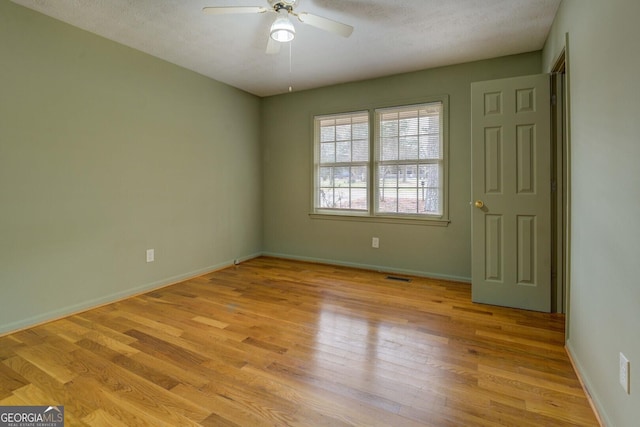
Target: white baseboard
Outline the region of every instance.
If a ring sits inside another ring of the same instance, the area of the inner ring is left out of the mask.
[[[270,252],[262,252],[264,256],[310,262],[324,264],[341,266],[357,268],[367,270],[408,275],[419,277],[447,280],[467,283],[471,283],[471,278],[467,277],[448,275],[409,269],[401,269],[388,266],[384,266],[358,263],[348,262],[338,260],[321,258],[309,257]]]
[[[584,370],[581,365],[579,359],[575,357],[575,351],[573,351],[570,340],[565,343],[565,349],[575,372],[585,393],[596,418],[601,427],[612,425],[603,407],[599,403],[599,398],[590,390],[594,390],[590,383],[588,376],[583,375]]]
[[[0,326],[0,336],[2,336],[56,320],[119,301],[162,288],[196,277],[226,268],[247,260],[261,256],[261,253],[255,254],[219,263],[199,269],[138,286],[90,300],[64,307],[34,316]]]
[[[308,257],[269,252],[263,252],[249,255],[216,264],[182,274],[170,277],[97,298],[43,313],[0,326],[0,336],[15,332],[99,307],[165,287],[196,277],[229,267],[263,255],[272,257],[317,263],[357,268],[367,270],[447,280],[470,283],[472,279],[468,277],[452,276],[422,271],[367,264],[348,262],[331,259]]]

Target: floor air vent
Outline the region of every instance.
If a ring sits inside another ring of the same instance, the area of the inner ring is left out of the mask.
[[[387,280],[391,280],[405,282],[411,282],[411,279],[405,277],[393,276],[390,275],[386,277]]]

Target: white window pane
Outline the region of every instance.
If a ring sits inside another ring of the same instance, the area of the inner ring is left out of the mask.
[[[328,142],[335,141],[335,127],[333,126],[327,127],[329,126],[325,126],[320,128],[320,142]]]
[[[364,166],[358,167],[351,167],[351,187],[361,187],[366,188],[368,181],[368,167]]]
[[[332,172],[333,167],[321,167],[319,170],[319,181],[320,186],[329,186],[332,179],[333,171]]]
[[[425,175],[424,179],[426,187],[436,188],[440,187],[440,169],[438,164],[424,165]]]
[[[439,132],[440,122],[440,115],[436,114],[435,115],[431,114],[433,115],[428,115],[420,117],[420,129],[421,133],[435,133]]]
[[[382,138],[381,145],[381,160],[385,161],[392,160],[398,160],[398,138]]]
[[[428,135],[420,135],[420,159],[440,159],[442,155],[441,146],[441,142],[439,134],[432,134]]]
[[[367,162],[369,159],[369,142],[366,138],[361,140],[354,140],[352,143],[352,161],[357,162]]]
[[[379,189],[378,207],[377,211],[384,213],[393,213],[397,212],[397,188],[389,188],[383,187]]]
[[[351,162],[351,141],[341,141],[336,143],[336,162]]]
[[[380,120],[383,122],[390,121],[397,121],[399,117],[398,112],[382,112],[380,116]]]
[[[351,115],[347,114],[335,118],[335,125],[338,126],[345,125],[349,125],[351,124],[353,119]]]
[[[419,109],[412,108],[408,109],[402,109],[402,107],[398,113],[398,119],[401,120],[408,119],[417,118],[419,114]]]
[[[407,136],[405,137],[399,137],[399,160],[418,159],[418,136]]]
[[[418,184],[417,175],[417,165],[402,165],[399,167],[400,177],[400,187],[411,187],[416,188]]]
[[[398,191],[398,213],[417,213],[418,205],[416,189],[412,188],[400,188]]]
[[[419,123],[417,115],[417,111],[411,113],[415,113],[415,117],[404,119],[399,120],[399,132],[400,136],[414,135],[418,135],[418,123]]]
[[[334,175],[333,173],[334,182],[334,186],[338,187],[341,186],[348,186],[348,179],[350,174],[349,171],[350,167],[335,167],[334,169],[333,167]]]
[[[345,124],[347,125],[342,125],[336,126],[335,130],[336,134],[336,139],[337,141],[341,141],[350,140],[351,138],[351,125],[349,124]]]
[[[367,192],[365,188],[352,188],[351,193],[351,208],[354,209],[366,210],[368,206],[367,201]]]
[[[334,188],[334,208],[342,209],[349,208],[349,188]]]
[[[398,169],[396,165],[390,165],[388,166],[380,166],[378,170],[378,178],[380,187],[397,187],[398,183],[397,181],[398,177]]]
[[[334,199],[333,188],[320,188],[320,195],[319,200],[320,202],[320,206],[324,208],[333,208],[334,206]]]
[[[320,146],[320,163],[331,163],[335,162],[335,143],[322,143]]]
[[[363,122],[365,123],[354,123],[352,127],[353,138],[356,139],[367,139],[368,141],[369,130],[369,126],[368,122]]]
[[[398,135],[398,124],[397,120],[390,121],[386,121],[383,119],[384,120],[380,122],[380,131],[381,135],[383,138],[388,137],[394,137]]]
[[[441,214],[442,212],[440,196],[440,190],[432,188],[432,189],[426,189],[425,213],[432,214]]]

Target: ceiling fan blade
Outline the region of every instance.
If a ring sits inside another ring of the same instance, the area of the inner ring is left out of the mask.
[[[298,19],[302,22],[323,30],[334,33],[340,35],[344,37],[349,37],[352,33],[354,29],[352,26],[345,24],[326,18],[304,12],[297,14]]]
[[[272,55],[275,54],[279,53],[281,46],[282,43],[278,42],[274,40],[269,36],[268,38],[268,42],[266,50],[266,54]]]
[[[259,13],[263,13],[268,11],[268,9],[264,7],[255,6],[241,7],[204,7],[202,10],[203,13],[212,15],[219,14],[244,14]]]

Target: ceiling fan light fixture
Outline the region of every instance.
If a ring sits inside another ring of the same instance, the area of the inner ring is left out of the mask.
[[[292,23],[289,19],[289,12],[285,9],[280,9],[278,12],[279,15],[273,23],[270,30],[270,37],[274,40],[278,42],[289,42],[293,40],[295,36],[295,28]]]

